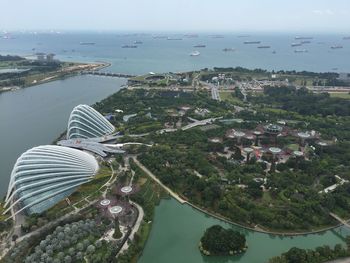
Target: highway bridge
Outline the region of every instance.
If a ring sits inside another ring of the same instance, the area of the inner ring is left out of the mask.
[[[83,71],[82,74],[94,75],[103,76],[117,77],[122,78],[128,78],[135,77],[136,75],[121,73],[117,73],[104,71]]]

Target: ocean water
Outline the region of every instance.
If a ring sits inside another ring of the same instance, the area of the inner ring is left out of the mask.
[[[216,67],[231,67],[240,66],[250,68],[261,68],[271,70],[304,70],[322,72],[328,71],[345,72],[350,72],[350,60],[346,59],[350,56],[350,40],[343,40],[343,35],[307,35],[312,37],[311,42],[300,47],[291,47],[291,43],[300,41],[295,39],[295,34],[253,34],[247,37],[239,37],[239,34],[231,33],[222,34],[223,38],[215,38],[209,33],[202,33],[194,38],[187,37],[183,34],[155,33],[141,34],[111,33],[97,33],[71,32],[67,33],[10,33],[11,39],[0,38],[0,54],[12,54],[31,55],[37,52],[54,53],[59,59],[69,61],[104,61],[109,62],[113,65],[106,70],[120,73],[141,74],[149,72],[174,72]],[[137,48],[122,48],[123,45],[131,45],[135,41],[143,41]],[[167,36],[171,38],[182,38],[182,40],[168,40],[164,38],[153,38],[160,35]],[[188,54],[196,50],[200,51],[200,56],[193,57]],[[245,41],[262,41],[257,45],[242,43]],[[295,53],[295,49],[306,49],[308,53]],[[270,49],[258,49],[259,45],[270,45]],[[223,48],[236,48],[234,52],[224,52]],[[205,44],[206,48],[194,48],[195,44]],[[94,42],[94,45],[80,45],[80,42]],[[342,45],[343,49],[330,49],[334,45]]]

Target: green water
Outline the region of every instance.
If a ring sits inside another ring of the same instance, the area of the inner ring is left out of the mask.
[[[328,231],[322,234],[316,234],[304,236],[290,237],[282,237],[269,235],[246,230],[223,222],[214,218],[208,216],[198,211],[187,205],[182,205],[172,199],[161,201],[160,205],[156,208],[153,226],[148,240],[139,263],[197,263],[201,262],[220,263],[228,262],[251,263],[260,263],[267,262],[270,257],[278,255],[292,247],[312,248],[323,245],[328,245],[333,246],[338,243],[343,243],[342,236],[344,237],[350,233],[346,228],[338,228],[333,231]],[[202,256],[197,247],[198,243],[206,228],[214,224],[219,224],[227,228],[229,227],[242,232],[246,235],[247,242],[249,247],[246,253],[240,256],[232,257],[206,257]]]

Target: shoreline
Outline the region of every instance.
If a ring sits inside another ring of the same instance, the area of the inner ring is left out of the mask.
[[[53,72],[50,72],[46,77],[42,79],[23,86],[14,86],[0,87],[0,94],[3,93],[11,91],[15,91],[23,89],[30,87],[47,83],[58,80],[60,80],[74,76],[80,74],[85,71],[97,71],[108,67],[112,64],[108,62],[99,61],[95,62],[71,62],[77,65],[66,68],[61,69]]]
[[[139,161],[134,157],[134,162],[153,180],[161,186],[171,197],[182,205],[186,204],[196,210],[214,218],[218,219],[222,221],[230,224],[236,226],[252,231],[260,233],[278,236],[288,237],[299,236],[314,234],[319,234],[343,226],[344,224],[339,223],[336,225],[327,227],[312,231],[298,232],[286,232],[258,229],[241,224],[233,221],[223,216],[212,211],[209,211],[201,207],[190,202],[185,198],[177,193],[176,193],[162,183],[160,181],[152,172]]]

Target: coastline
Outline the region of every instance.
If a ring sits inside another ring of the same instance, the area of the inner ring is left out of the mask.
[[[247,226],[233,221],[223,216],[212,211],[209,211],[188,201],[185,197],[181,196],[174,192],[163,184],[152,172],[135,158],[134,159],[135,163],[153,180],[157,183],[172,197],[178,202],[183,205],[186,204],[199,211],[207,215],[223,221],[230,224],[252,231],[271,235],[287,237],[300,236],[314,234],[319,234],[342,226],[344,225],[340,223],[336,225],[327,227],[312,231],[298,232],[287,232],[268,230],[259,229]],[[345,220],[348,221],[350,220]]]
[[[25,84],[24,86],[16,86],[0,87],[0,94],[5,92],[18,90],[46,83],[67,78],[80,74],[85,71],[97,71],[108,67],[111,66],[111,63],[100,61],[97,62],[90,62],[86,63],[78,62],[71,62],[75,64],[75,65],[52,72],[45,74],[45,78],[41,79],[37,81],[36,80],[29,84]]]

